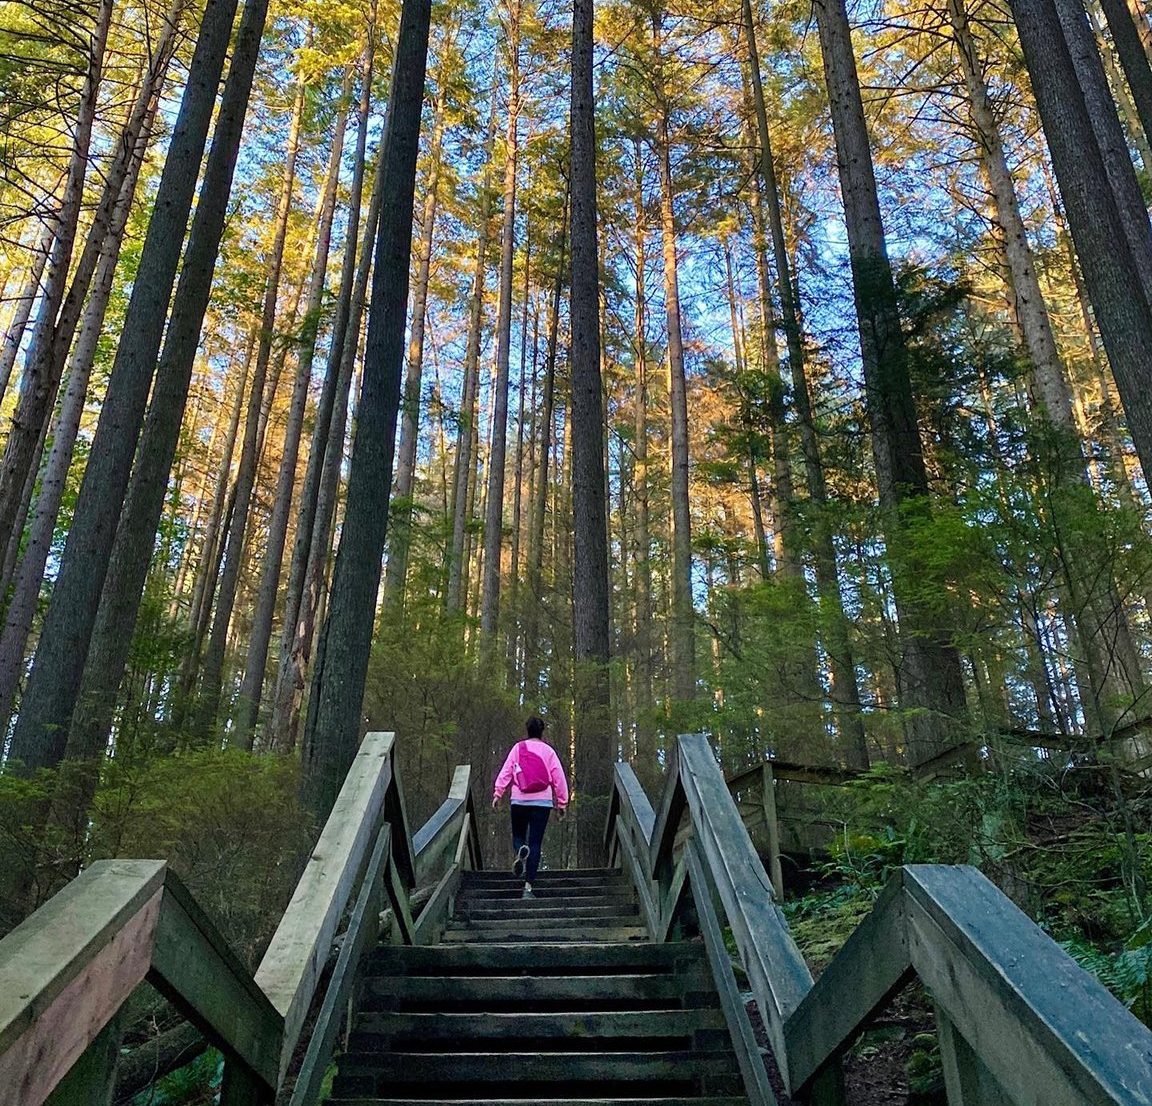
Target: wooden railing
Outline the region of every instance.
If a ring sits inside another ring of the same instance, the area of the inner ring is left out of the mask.
[[[690,926],[702,935],[753,1106],[775,1102],[737,987],[716,904],[723,912],[785,1086],[796,1100],[827,1106],[844,1102],[839,1059],[893,995],[915,975],[925,983],[935,1003],[944,1076],[950,1106],[1057,1106],[1152,1103],[1152,1033],[977,871],[965,866],[908,865],[892,878],[873,910],[814,984],[793,939],[705,736],[680,736],[658,813],[654,811],[629,765],[617,765],[607,830],[610,857],[633,876],[651,938],[662,941]]]
[[[457,768],[448,799],[414,838],[410,835],[400,782],[395,771],[392,734],[367,734],[256,975],[250,974],[164,861],[116,860],[96,862],[0,942],[0,1103],[107,1106],[112,1094],[125,1001],[142,981],[153,983],[225,1056],[222,1106],[271,1103],[283,1085],[318,990],[341,919],[352,907],[338,959],[326,985],[290,1101],[296,1106],[315,1102],[355,979],[359,958],[377,940],[382,906],[390,907],[397,939],[411,944],[437,932],[464,867],[482,865],[466,766]],[[410,891],[425,880],[438,881],[418,917],[412,918]]]

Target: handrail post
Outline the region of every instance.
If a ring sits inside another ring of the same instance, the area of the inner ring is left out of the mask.
[[[777,900],[783,903],[784,891],[781,861],[781,842],[775,791],[775,777],[771,760],[766,760],[763,765],[762,776],[763,802],[768,840],[769,873]]]

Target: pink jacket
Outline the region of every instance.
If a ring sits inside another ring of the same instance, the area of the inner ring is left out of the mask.
[[[561,762],[554,749],[544,741],[536,739],[523,739],[528,749],[542,758],[547,769],[552,785],[552,796],[555,806],[562,809],[567,805],[569,798],[568,786]],[[532,794],[524,794],[513,783],[514,767],[519,741],[509,752],[502,768],[495,781],[493,799],[498,801],[512,784],[511,803],[534,802],[547,797],[545,791]]]

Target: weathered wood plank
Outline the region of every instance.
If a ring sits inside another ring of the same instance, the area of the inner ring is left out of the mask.
[[[5,1088],[21,1106],[40,1106],[116,1014],[129,995],[148,973],[163,891],[164,861],[104,861],[92,866],[0,942],[0,1088]]]
[[[415,853],[402,780],[397,773],[393,772],[390,784],[385,794],[384,815],[393,828],[392,845],[393,864],[397,869],[405,888],[413,889],[417,884]]]
[[[342,1015],[349,1004],[361,959],[378,937],[380,909],[384,900],[383,874],[390,852],[391,829],[386,823],[379,831],[328,987],[294,1087],[289,1106],[314,1106],[343,1020]]]
[[[949,1106],[1013,1106],[1012,1102],[979,1057],[943,1011],[937,1008],[936,1015],[941,1062]]]
[[[1152,1104],[1152,1033],[974,868],[912,865],[904,869],[910,954],[913,965],[939,1005],[1014,1102],[1024,1106],[1083,1106]]]
[[[688,876],[704,942],[705,950],[744,1083],[745,1090],[750,1106],[776,1106],[776,1101],[747,1011],[738,989],[721,927],[714,908],[715,887],[700,858],[697,843],[693,842],[685,849]]]
[[[649,799],[630,764],[621,763],[616,765],[616,785],[621,797],[621,804],[629,809],[643,841],[651,842],[655,830],[656,816]]]
[[[702,857],[712,874],[782,1072],[787,1080],[787,1053],[783,1024],[812,986],[812,978],[774,898],[769,879],[745,831],[706,737],[699,735],[682,735],[679,739],[680,773]]]
[[[905,928],[903,877],[899,872],[888,883],[871,912],[855,930],[784,1025],[792,1093],[797,1095],[826,1064],[850,1045],[855,1036],[912,975]]]
[[[123,1011],[119,1011],[105,1026],[47,1098],[45,1106],[112,1106],[124,1019]]]
[[[651,938],[656,939],[660,929],[660,916],[658,904],[653,900],[652,883],[645,869],[646,856],[642,859],[641,852],[625,819],[625,814],[617,814],[617,828],[614,839],[619,849],[623,869],[628,873],[636,889],[639,901],[640,911]]]
[[[436,886],[412,927],[413,944],[429,944],[436,938],[446,922],[451,902],[460,884],[462,876],[461,864],[454,862]]]
[[[61,991],[87,966],[108,940],[162,888],[166,867],[164,861],[138,860],[109,860],[96,862],[0,941],[0,1053],[6,1050],[54,1001]]]
[[[763,766],[762,785],[762,796],[764,819],[767,830],[769,866],[768,870],[777,899],[782,903],[784,898],[783,878],[781,863],[781,843],[776,801],[774,769],[770,761]]]
[[[686,802],[678,764],[670,765],[665,787],[650,838],[650,861],[648,867],[655,878],[660,872],[670,870],[667,866],[674,852],[676,837],[685,808]]]
[[[391,860],[387,865],[384,877],[385,892],[391,904],[395,921],[402,943],[409,945],[416,944],[414,926],[407,889],[393,853]],[[393,844],[397,835],[393,829]]]
[[[414,835],[412,841],[415,858],[416,881],[418,886],[437,874],[437,869],[446,854],[455,847],[458,830],[465,816],[469,793],[471,770],[469,765],[456,766],[448,796],[437,810]]]
[[[390,758],[395,735],[375,733],[366,735],[322,833],[268,949],[256,973],[256,981],[284,1018],[282,1071],[291,1055],[342,914],[347,904],[357,875],[375,836],[392,774]]]
[[[217,1046],[240,1059],[273,1091],[278,1083],[283,1020],[281,1016],[174,874],[168,872],[159,920],[155,933],[149,980]]]

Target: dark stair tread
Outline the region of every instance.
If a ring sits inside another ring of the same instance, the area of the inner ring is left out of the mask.
[[[749,1106],[745,1097],[722,1097],[712,1096],[690,1097],[667,1097],[644,1094],[632,1096],[573,1098],[550,1098],[543,1100],[546,1106]],[[477,1098],[397,1098],[381,1097],[327,1098],[328,1106],[524,1106],[524,1099],[511,1098],[497,1099],[489,1097]]]
[[[595,971],[599,968],[632,974],[655,970],[670,970],[680,965],[701,963],[705,955],[702,941],[683,941],[660,944],[651,942],[612,943],[608,942],[544,942],[535,943],[528,949],[521,943],[460,944],[433,946],[381,946],[371,953],[367,963],[367,974],[400,973],[446,975],[469,974],[472,970],[520,975],[560,974],[565,971]]]
[[[587,1002],[599,998],[616,1002],[627,1000],[674,1000],[680,998],[684,989],[683,981],[672,974],[637,973],[596,976],[534,975],[478,976],[416,976],[370,977],[365,980],[365,995],[402,1000],[416,1000],[428,1006],[436,1002],[482,1001],[519,1002],[523,1007],[532,1002],[571,999]]]
[[[622,868],[541,868],[536,875],[542,880],[565,879],[622,879],[627,877]],[[511,870],[493,869],[471,870],[463,873],[464,879],[470,881],[479,881],[504,878],[511,878]]]
[[[621,900],[590,904],[565,902],[554,899],[521,899],[504,902],[500,901],[472,900],[466,903],[458,903],[455,917],[476,920],[512,917],[530,919],[571,918],[589,919],[637,915],[638,911],[637,903]]]
[[[451,924],[444,932],[442,940],[447,943],[484,941],[511,942],[534,942],[542,933],[530,925],[509,924],[493,928],[473,928]],[[578,928],[565,928],[549,929],[546,934],[549,941],[571,940],[586,943],[593,931],[607,941],[646,941],[649,937],[647,929],[639,926],[629,927],[614,927],[595,930],[582,926]]]
[[[688,1035],[698,1030],[724,1027],[721,1009],[716,1008],[562,1012],[517,1011],[505,1012],[365,1012],[357,1015],[354,1031],[400,1040],[409,1037],[422,1041],[453,1041],[462,1046],[471,1038],[567,1038],[590,1041],[603,1037],[667,1037]]]
[[[478,930],[489,930],[499,928],[514,928],[528,932],[544,934],[546,930],[581,928],[597,929],[616,928],[633,928],[638,926],[637,915],[617,912],[607,916],[573,917],[562,913],[555,917],[541,917],[533,913],[508,911],[499,913],[495,916],[457,915],[448,924],[453,928],[474,928]]]
[[[391,1051],[386,1053],[350,1051],[343,1056],[339,1075],[351,1078],[361,1074],[371,1076],[379,1085],[398,1081],[445,1084],[476,1082],[516,1081],[523,1083],[579,1082],[593,1080],[620,1082],[650,1081],[686,1082],[710,1075],[727,1075],[737,1072],[736,1058],[730,1050],[682,1050],[621,1052],[577,1051],[520,1052],[508,1051],[471,1052],[455,1050],[439,1052]]]
[[[635,893],[633,888],[623,886],[607,888],[595,887],[560,887],[533,884],[534,900],[523,900],[523,880],[504,886],[489,888],[461,887],[456,897],[458,903],[500,903],[510,900],[529,902],[536,901],[562,902],[576,904],[593,904],[635,900]]]

